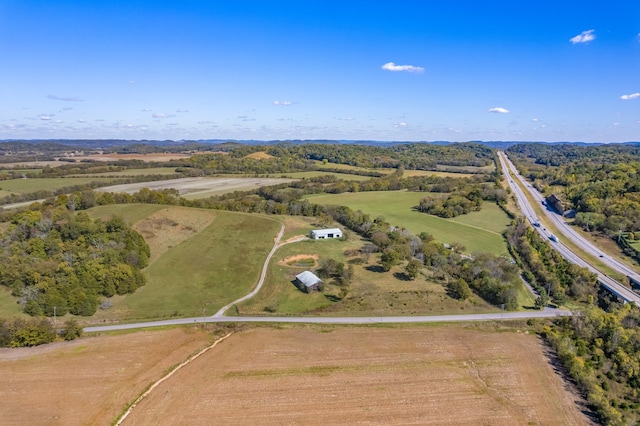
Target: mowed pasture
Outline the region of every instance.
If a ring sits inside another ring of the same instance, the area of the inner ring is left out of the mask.
[[[357,327],[285,327],[280,329],[254,328],[234,334],[180,370],[157,387],[132,410],[124,425],[186,424],[197,425],[216,423],[235,424],[394,424],[586,425],[590,424],[575,402],[580,397],[567,390],[567,386],[555,372],[538,337],[517,331],[486,331],[458,325],[446,326],[387,328]]]
[[[229,192],[255,189],[261,186],[266,186],[289,182],[294,179],[282,178],[230,178],[226,177],[222,178],[194,177],[196,178],[187,178],[171,179],[147,182],[117,185],[100,188],[96,191],[103,192],[113,192],[134,193],[139,191],[145,187],[151,190],[176,189],[183,198],[191,199],[204,198]]]
[[[459,216],[452,219],[445,219],[419,212],[413,209],[427,193],[400,191],[386,191],[374,192],[347,193],[312,196],[308,197],[311,202],[324,205],[332,204],[346,206],[354,210],[359,210],[370,215],[372,220],[379,216],[383,216],[391,225],[402,226],[417,235],[422,232],[428,232],[441,242],[450,244],[459,243],[463,245],[468,253],[485,252],[501,255],[507,253],[507,247],[501,233],[511,221],[508,217],[497,205],[487,202],[483,203],[481,211]]]
[[[137,231],[141,233],[151,248],[151,263],[144,271],[148,283],[132,294],[112,297],[112,307],[99,311],[86,322],[95,323],[104,321],[211,315],[224,305],[246,294],[256,285],[265,259],[274,244],[274,240],[281,226],[279,222],[269,217],[222,211],[149,205],[118,205],[114,206],[102,206],[88,211],[95,217],[109,217],[113,214],[119,214],[132,223]]]

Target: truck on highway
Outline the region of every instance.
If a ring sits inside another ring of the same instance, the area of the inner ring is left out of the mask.
[[[552,233],[549,237],[550,240],[554,242],[559,242],[559,239],[553,234]]]

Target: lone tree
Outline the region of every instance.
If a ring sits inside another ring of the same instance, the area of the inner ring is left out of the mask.
[[[407,264],[404,271],[405,275],[409,277],[411,280],[415,280],[423,266],[421,262],[419,260],[415,259],[411,259]]]

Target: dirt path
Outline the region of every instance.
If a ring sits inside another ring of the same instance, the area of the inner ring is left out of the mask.
[[[137,398],[125,412],[118,418],[115,424],[119,425],[128,417],[135,407],[155,389],[165,381],[169,379],[178,371],[183,367],[187,365],[209,350],[215,347],[219,343],[229,337],[233,333],[228,333],[228,334],[218,339],[213,343],[196,354],[190,357],[185,361],[181,363],[153,384],[150,388]]]
[[[269,263],[272,257],[280,245],[280,241],[284,233],[285,229],[285,225],[283,223],[280,230],[275,239],[274,245],[272,249],[264,262],[260,278],[255,288],[248,294],[226,305],[213,315],[213,317],[220,317],[224,315],[228,309],[234,305],[242,302],[249,299],[257,294],[260,290],[264,282]]]

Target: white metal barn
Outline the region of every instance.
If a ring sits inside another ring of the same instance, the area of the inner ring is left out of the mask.
[[[327,229],[314,230],[310,231],[310,238],[317,240],[317,239],[338,238],[342,238],[342,231],[338,228],[331,228]]]
[[[302,291],[308,293],[319,290],[319,287],[322,282],[323,281],[310,271],[304,271],[296,276],[295,285]]]

